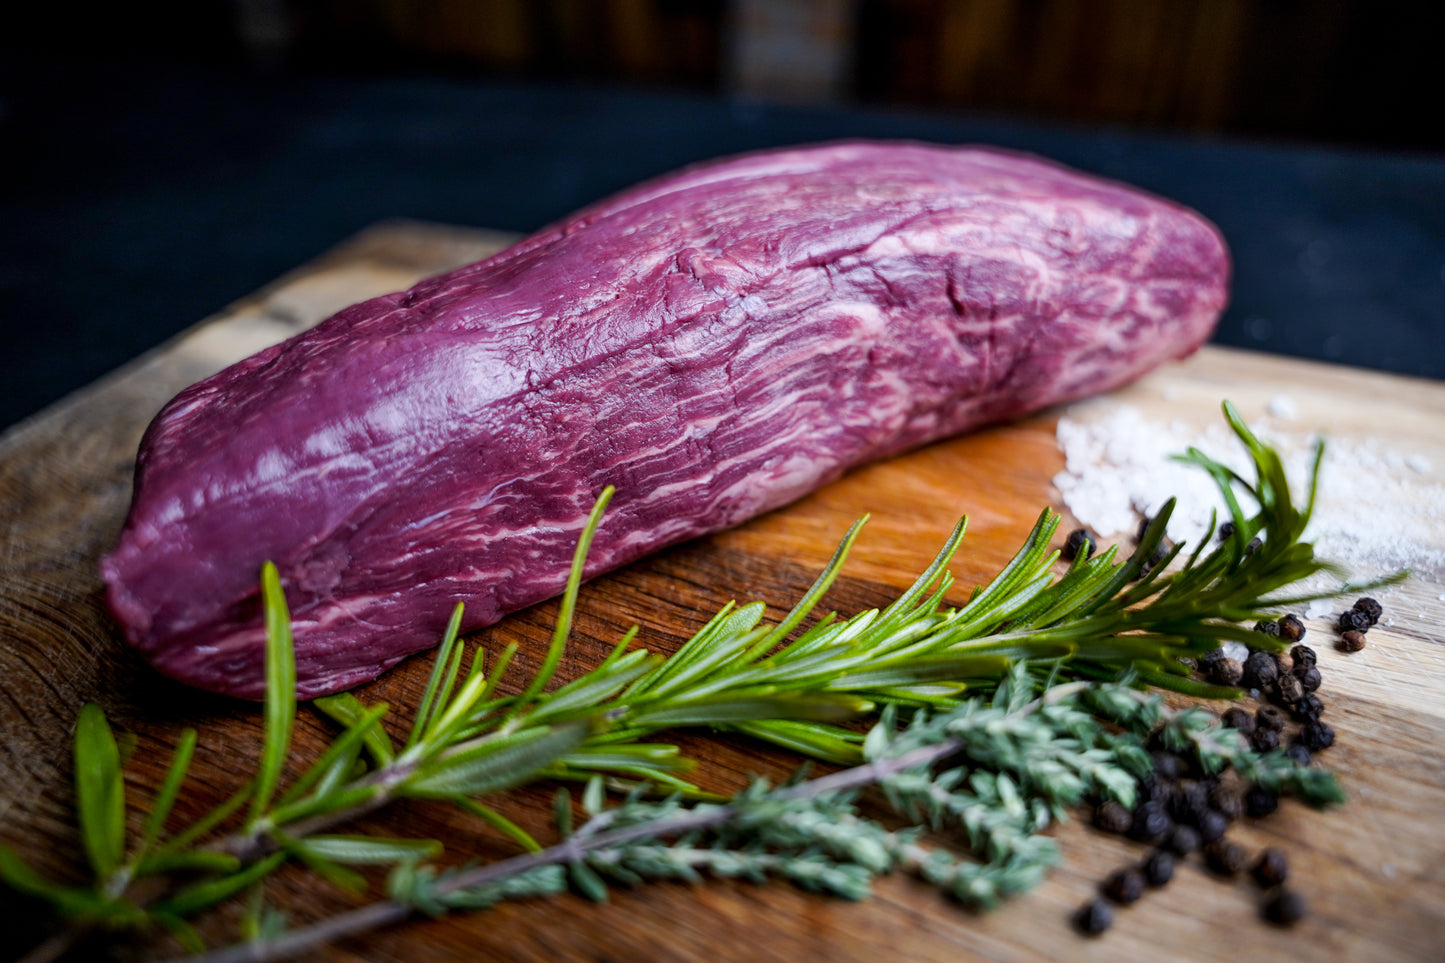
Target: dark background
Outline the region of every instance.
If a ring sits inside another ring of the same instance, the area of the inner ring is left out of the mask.
[[[23,418],[373,222],[399,216],[526,232],[606,193],[681,164],[739,150],[850,136],[985,142],[1026,149],[1169,195],[1201,210],[1223,228],[1236,258],[1235,298],[1217,341],[1437,378],[1445,371],[1445,121],[1436,58],[1440,17],[1422,6],[1330,0],[536,0],[193,0],[85,11],[60,3],[21,12],[0,37],[0,329],[8,358],[0,389],[0,427]]]

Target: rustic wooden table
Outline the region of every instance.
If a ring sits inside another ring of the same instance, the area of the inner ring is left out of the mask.
[[[1288,802],[1275,817],[1236,830],[1246,845],[1284,845],[1313,912],[1289,932],[1259,922],[1257,893],[1246,882],[1224,883],[1191,865],[1172,885],[1124,912],[1105,938],[1086,941],[1069,927],[1069,913],[1090,896],[1103,875],[1141,852],[1074,819],[1056,830],[1066,861],[1039,889],[988,915],[967,913],[910,879],[887,879],[872,900],[858,905],[809,896],[782,884],[659,885],[619,894],[603,906],[572,897],[503,906],[485,914],[413,922],[321,951],[325,959],[707,960],[1040,959],[1441,959],[1445,929],[1445,587],[1418,577],[1387,594],[1393,624],[1372,630],[1368,649],[1348,657],[1330,647],[1323,624],[1313,623],[1337,745],[1326,757],[1352,798],[1347,806],[1321,814]],[[0,839],[51,876],[76,879],[83,859],[71,817],[69,739],[80,705],[95,701],[135,740],[126,781],[133,799],[151,796],[182,726],[202,729],[196,779],[178,815],[197,813],[243,781],[262,737],[256,708],[189,691],[156,676],[126,649],[104,611],[95,561],[111,545],[127,509],[132,461],[142,430],[160,406],[180,388],[355,301],[488,253],[506,242],[504,235],[401,222],[379,226],[5,434],[0,447]],[[848,524],[866,512],[874,516],[826,605],[844,612],[883,604],[925,564],[959,514],[971,516],[969,535],[954,569],[962,588],[985,578],[1006,561],[1043,504],[1060,504],[1050,481],[1064,464],[1053,434],[1058,410],[862,469],[794,505],[736,529],[670,550],[584,588],[574,648],[562,672],[575,674],[634,621],[651,649],[670,651],[722,603],[734,597],[787,605],[811,580]],[[1445,465],[1445,385],[1210,347],[1105,400],[1071,410],[1085,418],[1101,404],[1128,402],[1160,419],[1208,425],[1227,396],[1251,419],[1286,389],[1298,407],[1300,430],[1322,430],[1337,438],[1382,439],[1429,461],[1423,482],[1439,487]],[[442,806],[414,805],[368,820],[369,829],[440,837],[458,857],[496,858],[511,848]],[[782,776],[795,761],[741,742],[684,736],[711,789],[739,788],[750,772]],[[267,895],[298,924],[351,904],[347,896],[298,873],[276,878]],[[479,636],[488,647],[516,639],[534,661],[550,632],[555,602],[517,614]],[[430,664],[418,657],[359,692],[399,707],[416,704]],[[530,831],[547,832],[551,789],[538,787],[511,793],[499,807]],[[13,920],[4,949],[19,954],[41,936],[31,904],[0,890],[0,915]],[[303,711],[296,736],[302,758],[322,745],[328,726]],[[202,928],[218,940],[232,921],[221,917]]]

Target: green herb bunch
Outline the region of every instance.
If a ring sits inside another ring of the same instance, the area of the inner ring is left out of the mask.
[[[500,688],[516,646],[489,659],[480,648],[466,659],[459,606],[440,645],[424,697],[403,736],[385,725],[389,709],[341,693],[312,703],[342,728],[328,749],[288,785],[281,785],[297,707],[290,621],[275,566],[264,567],[261,583],[267,630],[265,738],[256,776],[208,814],[173,833],[167,825],[198,743],[194,729],[184,732],[137,840],[126,841],[119,751],[99,707],[85,706],[76,731],[76,797],[81,836],[95,877],[90,886],[63,886],[41,878],[8,849],[0,846],[0,875],[11,887],[49,902],[72,925],[39,953],[54,955],[91,930],[168,930],[190,951],[203,949],[189,918],[250,891],[240,954],[257,959],[407,917],[574,887],[597,897],[608,879],[626,881],[696,875],[781,876],[812,888],[856,898],[876,874],[906,867],[972,905],[987,906],[1036,882],[1058,854],[1039,830],[1086,796],[1127,798],[1148,765],[1140,734],[1161,723],[1171,741],[1195,745],[1206,768],[1231,765],[1320,803],[1338,797],[1327,775],[1296,770],[1282,755],[1258,756],[1188,713],[1165,717],[1158,700],[1133,687],[1145,683],[1217,698],[1239,694],[1190,681],[1180,657],[1206,653],[1228,638],[1270,650],[1280,642],[1239,626],[1297,598],[1278,593],[1327,567],[1302,539],[1314,499],[1318,451],[1303,507],[1295,506],[1281,462],[1225,404],[1225,415],[1254,461],[1255,479],[1246,480],[1196,450],[1182,457],[1213,475],[1230,506],[1234,534],[1211,549],[1207,535],[1186,559],[1178,545],[1152,567],[1173,503],[1151,521],[1132,556],[1120,562],[1113,548],[1056,572],[1058,515],[1045,510],[1013,561],[958,608],[944,602],[953,582],[945,570],[965,534],[961,521],[925,573],[887,608],[805,624],[839,572],[862,522],[850,529],[819,579],[777,625],[763,625],[764,604],[728,605],[668,659],[631,646],[638,630],[628,632],[601,663],[578,679],[555,686],[590,541],[612,492],[600,497],[579,542],[551,644],[538,672],[510,695]],[[683,777],[691,763],[658,734],[685,725],[733,731],[854,769],[776,789],[759,783],[724,804]],[[526,851],[517,858],[469,870],[433,871],[441,842],[336,833],[359,816],[406,799],[446,800],[507,835]],[[391,900],[283,937],[259,896],[264,878],[289,860],[359,894],[366,885],[355,864],[391,865]],[[539,778],[583,782],[585,822],[573,833],[570,802],[558,807],[561,843],[547,849],[483,800]],[[916,830],[889,831],[857,814],[856,791],[872,782]],[[978,860],[963,861],[918,847],[919,829],[958,827]],[[838,723],[880,710],[881,720],[867,735]],[[628,793],[620,806],[606,808],[606,789]],[[895,725],[900,709],[917,713],[909,727]],[[969,764],[935,769],[948,756],[963,756]],[[1259,508],[1246,517],[1237,491]]]

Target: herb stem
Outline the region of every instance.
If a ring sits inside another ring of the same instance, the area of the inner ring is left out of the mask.
[[[722,825],[736,817],[740,809],[737,803],[696,809],[664,821],[634,825],[587,835],[581,833],[534,853],[527,853],[465,871],[436,884],[434,892],[442,896],[521,874],[542,866],[576,862],[591,852],[645,839],[670,837]],[[353,936],[407,920],[416,912],[415,907],[393,900],[382,900],[291,931],[274,940],[238,944],[194,957],[183,958],[191,963],[266,963],[291,957],[342,938]],[[917,749],[900,756],[867,763],[772,793],[773,799],[793,799],[858,788],[907,769],[928,764],[959,750],[961,743],[958,739]]]
[[[374,790],[361,801],[347,806],[326,811],[290,824],[283,821],[220,839],[206,848],[232,855],[244,862],[251,862],[266,857],[281,847],[270,833],[284,827],[287,838],[298,839],[325,831],[385,807],[396,799],[390,790],[416,770],[417,760],[403,757],[351,783],[348,792]]]
[[[467,870],[437,882],[432,890],[439,897],[491,883],[548,865],[578,862],[589,853],[648,839],[668,838],[723,825],[738,817],[744,805],[730,804],[699,807],[668,819],[596,832],[594,823],[610,821],[611,813],[602,813],[579,828],[576,834],[550,847]],[[393,900],[382,900],[309,926],[295,929],[271,941],[241,943],[189,959],[191,963],[261,963],[285,959],[333,941],[401,922],[416,913],[415,907]],[[962,739],[950,739],[865,763],[768,793],[771,800],[781,801],[815,797],[862,788],[913,768],[928,765],[959,751]],[[1020,717],[1072,697],[1091,685],[1081,681],[1058,685],[1013,713]],[[912,863],[920,864],[927,856],[924,848],[911,845],[905,851]]]
[[[274,939],[241,943],[199,956],[177,957],[174,962],[205,963],[259,963],[287,959],[337,940],[403,922],[415,912],[414,908],[395,901],[380,901],[361,908],[331,917],[310,926],[288,932]]]

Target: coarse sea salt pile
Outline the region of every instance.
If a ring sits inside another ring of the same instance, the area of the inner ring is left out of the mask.
[[[1223,421],[1203,429],[1180,422],[1165,423],[1149,420],[1134,406],[1120,405],[1104,409],[1092,408],[1086,418],[1064,417],[1057,426],[1057,440],[1066,458],[1066,467],[1053,481],[1070,513],[1104,539],[1132,537],[1142,516],[1155,514],[1170,496],[1177,499],[1169,527],[1169,537],[1195,545],[1207,532],[1213,511],[1221,522],[1230,515],[1214,482],[1200,468],[1174,460],[1173,456],[1195,447],[1252,481],[1253,467],[1238,439]],[[1408,567],[1416,577],[1437,583],[1445,580],[1445,488],[1439,471],[1422,455],[1396,452],[1373,440],[1328,439],[1315,510],[1305,538],[1313,542],[1318,556],[1342,564],[1356,576],[1369,577]],[[1279,452],[1300,499],[1309,474],[1315,437],[1284,432],[1271,420],[1252,426],[1261,439]],[[1293,406],[1283,397],[1270,404],[1269,414],[1285,420],[1293,418]],[[1245,500],[1240,504],[1247,514],[1256,508]]]

